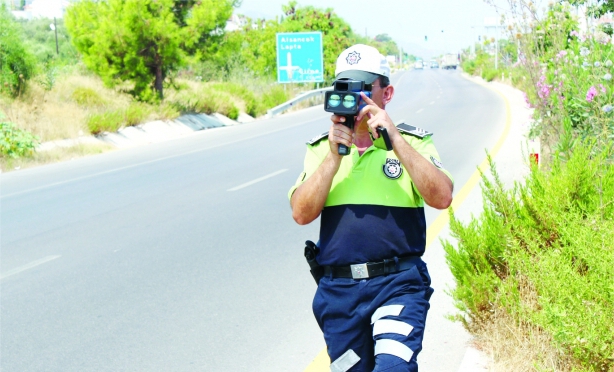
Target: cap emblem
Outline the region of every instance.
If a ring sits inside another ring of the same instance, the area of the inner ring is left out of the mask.
[[[346,60],[349,65],[353,65],[358,63],[359,62],[361,58],[359,53],[355,51],[352,52],[347,55]]]

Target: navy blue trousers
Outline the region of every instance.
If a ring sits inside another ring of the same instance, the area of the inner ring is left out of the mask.
[[[324,335],[333,371],[365,372],[370,371],[419,371],[416,359],[421,349],[429,303],[433,290],[430,286],[431,282],[426,265],[421,259],[417,258],[416,266],[408,270],[393,274],[366,279],[336,278],[322,277],[313,301],[313,312]]]

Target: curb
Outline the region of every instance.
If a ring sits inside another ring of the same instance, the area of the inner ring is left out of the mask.
[[[98,135],[86,136],[80,136],[76,138],[50,141],[42,143],[36,148],[36,152],[43,152],[58,148],[69,148],[81,144],[109,144],[117,148],[126,148],[161,142],[174,139],[193,134],[202,130],[227,126],[233,126],[255,121],[256,119],[242,112],[237,121],[231,119],[219,113],[215,113],[211,115],[201,114],[189,114],[181,116],[174,120],[163,121],[159,120],[122,128],[115,132],[104,132]]]

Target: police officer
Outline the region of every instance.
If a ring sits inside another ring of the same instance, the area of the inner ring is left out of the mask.
[[[358,113],[353,131],[343,124],[344,117],[333,115],[329,132],[308,142],[303,172],[289,192],[293,218],[300,225],[308,224],[321,215],[318,262],[324,269],[313,302],[313,311],[325,338],[333,372],[352,371],[418,371],[416,357],[421,349],[430,296],[433,291],[426,265],[421,258],[425,250],[426,232],[424,204],[443,210],[452,203],[452,176],[444,169],[429,132],[404,124],[396,127],[384,108],[394,97],[394,87],[389,83],[390,69],[386,58],[373,47],[357,44],[343,51],[337,59],[336,78],[359,80],[372,85],[372,97],[361,94],[366,106]],[[372,136],[378,138],[377,126],[386,128],[394,150],[388,151],[373,146]],[[346,157],[338,154],[339,144],[347,145],[352,151]]]

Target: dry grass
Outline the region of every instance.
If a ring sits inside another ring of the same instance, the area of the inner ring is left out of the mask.
[[[519,323],[503,310],[493,316],[492,322],[475,334],[477,347],[488,355],[491,362],[489,372],[526,372],[547,371],[568,372],[572,371],[572,362],[552,347],[552,341],[550,336],[537,327],[527,323]]]
[[[471,329],[476,339],[476,347],[488,355],[491,362],[489,370],[493,372],[540,372],[545,371],[572,372],[574,364],[571,358],[555,348],[551,335],[528,321],[522,320],[527,315],[517,315],[513,316],[505,309],[500,308],[495,310],[487,322]],[[536,288],[525,278],[519,276],[519,295],[527,312],[533,313],[539,310],[538,294]]]
[[[6,115],[8,121],[15,123],[19,128],[24,129],[39,137],[41,142],[62,139],[73,138],[89,133],[86,123],[87,116],[101,111],[105,107],[124,108],[129,105],[130,99],[127,95],[119,94],[114,90],[106,88],[98,78],[88,76],[71,74],[63,76],[57,78],[56,83],[50,91],[46,91],[40,86],[34,83],[29,85],[28,90],[23,96],[13,101],[0,99],[0,108]],[[104,107],[80,105],[71,97],[77,88],[89,88],[96,92],[105,102]]]
[[[0,157],[0,167],[3,172],[7,172],[22,169],[53,163],[72,160],[78,158],[90,155],[98,154],[116,149],[114,146],[104,143],[98,144],[79,144],[71,147],[63,148],[60,147],[46,151],[37,152],[31,157],[27,157],[15,159]]]

